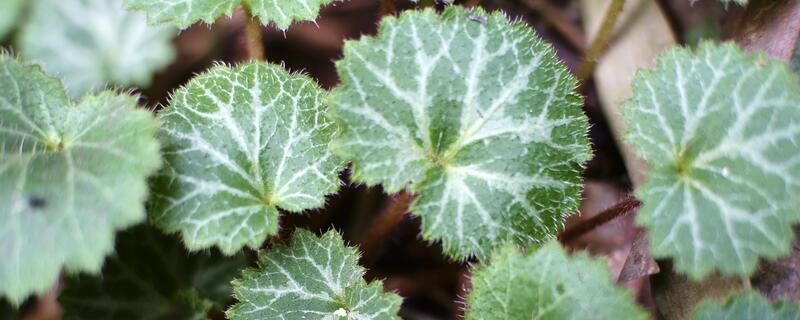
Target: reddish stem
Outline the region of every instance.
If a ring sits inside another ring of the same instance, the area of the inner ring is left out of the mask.
[[[629,194],[613,206],[594,216],[561,233],[558,238],[563,243],[569,243],[575,240],[604,224],[619,217],[632,213],[638,210],[642,203],[632,195]]]
[[[377,220],[371,228],[366,240],[364,242],[362,248],[366,256],[370,257],[383,241],[402,220],[409,208],[412,201],[416,196],[406,191],[402,191],[392,197],[389,203],[378,216]]]

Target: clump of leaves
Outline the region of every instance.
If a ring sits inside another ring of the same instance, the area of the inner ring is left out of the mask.
[[[307,230],[297,229],[289,246],[281,245],[259,253],[259,268],[246,270],[241,277],[233,282],[235,297],[239,302],[227,311],[227,318],[235,320],[284,318],[293,319],[399,319],[398,314],[402,298],[392,293],[384,293],[381,281],[367,283],[363,278],[365,271],[358,263],[359,254],[355,248],[347,247],[337,231],[329,231],[319,238]]]
[[[231,288],[229,282],[247,265],[243,253],[229,258],[215,252],[188,253],[176,238],[162,234],[148,226],[140,226],[120,234],[116,242],[115,253],[108,258],[99,276],[74,276],[66,279],[59,301],[68,319],[205,319],[209,310],[222,310],[230,296]]]
[[[183,29],[199,21],[210,24],[222,16],[231,16],[235,8],[240,5],[246,8],[252,16],[257,17],[264,24],[273,23],[278,29],[285,30],[295,21],[313,21],[319,14],[320,7],[336,0],[291,0],[287,1],[271,0],[144,0],[125,0],[126,6],[134,10],[141,10],[147,13],[148,19],[151,23],[171,23]]]
[[[47,76],[40,67],[25,64],[6,55],[0,55],[0,149],[0,243],[0,256],[5,257],[0,267],[0,293],[16,305],[32,293],[42,293],[52,285],[63,267],[72,272],[83,271],[98,272],[106,254],[111,251],[115,231],[140,222],[145,216],[143,203],[147,193],[146,177],[158,169],[160,160],[155,133],[158,123],[148,111],[136,108],[136,97],[112,92],[103,92],[87,96],[73,104],[68,98],[60,81]]]
[[[328,138],[336,132],[335,127],[325,116],[325,92],[306,76],[289,73],[279,66],[260,62],[248,62],[235,67],[217,66],[196,77],[188,84],[174,93],[169,106],[160,112],[163,123],[159,131],[166,165],[153,184],[154,195],[150,211],[153,224],[169,232],[180,232],[188,248],[196,250],[216,245],[226,254],[232,254],[246,245],[256,249],[268,236],[277,233],[279,209],[297,212],[322,206],[326,195],[337,191],[340,183],[338,176],[343,164],[327,148]]]
[[[746,291],[736,296],[732,297],[725,305],[720,305],[713,301],[709,300],[703,301],[696,310],[692,318],[694,320],[738,319],[786,320],[797,319],[800,314],[800,305],[782,301],[773,305],[759,293],[755,291]]]
[[[785,63],[769,61],[763,54],[747,54],[733,44],[702,43],[696,50],[677,48],[660,57],[656,71],[640,71],[633,83],[635,96],[622,111],[630,129],[626,137],[636,148],[638,154],[652,165],[647,183],[636,192],[644,204],[637,217],[637,222],[648,228],[653,255],[657,257],[673,257],[678,270],[697,280],[715,269],[731,275],[747,276],[753,272],[760,258],[775,258],[788,253],[793,237],[791,224],[800,221],[796,194],[800,194],[800,169],[797,151],[800,138],[800,110],[796,107],[800,98],[800,85]]]
[[[579,253],[569,258],[557,242],[551,242],[524,255],[513,245],[507,245],[494,253],[488,265],[476,267],[472,274],[472,289],[467,298],[466,319],[649,319],[648,314],[636,305],[630,293],[612,283],[605,262],[589,258],[586,253]]]
[[[390,194],[408,187],[418,195],[410,210],[422,218],[424,239],[442,241],[446,253],[459,259],[473,254],[481,258],[508,239],[525,246],[550,238],[562,227],[564,217],[578,208],[583,164],[590,156],[587,136],[587,120],[581,110],[581,97],[574,92],[576,81],[555,55],[551,47],[542,41],[523,22],[511,22],[502,14],[449,6],[441,16],[431,10],[403,12],[399,18],[389,17],[383,20],[377,37],[367,37],[345,43],[343,59],[336,64],[342,83],[331,94],[331,115],[340,124],[342,132],[332,143],[333,152],[352,162],[352,179],[370,185],[381,184]]]
[[[148,27],[143,14],[124,10],[121,0],[35,0],[32,12],[23,27],[18,42],[22,56],[28,59],[42,64],[49,73],[64,79],[69,94],[75,99],[92,90],[103,89],[109,85],[118,86],[148,86],[154,73],[172,62],[175,56],[171,41],[177,30],[169,27]]]

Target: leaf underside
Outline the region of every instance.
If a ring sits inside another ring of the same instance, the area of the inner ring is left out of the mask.
[[[88,92],[105,89],[109,86],[121,87],[134,86],[146,87],[150,84],[153,74],[165,67],[173,61],[175,55],[171,40],[176,35],[176,29],[169,27],[151,27],[146,24],[145,16],[141,13],[125,11],[122,6],[122,0],[36,0],[18,41],[22,57],[42,64],[48,73],[63,79],[68,92],[72,98],[77,98]]]
[[[184,29],[195,23],[200,21],[210,24],[222,16],[231,16],[237,6],[243,5],[249,8],[251,15],[257,18],[265,25],[272,23],[280,30],[286,30],[295,21],[312,21],[317,18],[321,6],[331,3],[337,0],[199,0],[125,0],[126,5],[129,9],[146,11],[149,23],[170,23]]]
[[[340,319],[367,320],[400,319],[397,315],[402,299],[394,293],[385,293],[379,280],[368,284],[363,278],[365,270],[358,263],[359,254],[355,248],[345,246],[341,236],[335,231],[330,231],[319,238],[307,230],[299,229],[294,234],[291,244],[287,246],[281,245],[259,253],[259,268],[244,271],[241,279],[233,280],[234,296],[239,302],[227,311],[227,318],[234,320],[259,319]]]
[[[217,66],[191,80],[188,85],[175,92],[168,107],[160,112],[163,123],[159,132],[166,166],[153,183],[151,218],[156,225],[169,232],[180,232],[187,246],[193,250],[217,246],[226,254],[233,254],[245,245],[256,248],[269,236],[278,231],[278,208],[294,212],[324,206],[325,195],[335,192],[339,186],[338,172],[342,167],[342,162],[332,155],[327,147],[329,137],[335,133],[335,126],[325,116],[325,92],[308,77],[289,73],[278,66],[260,62],[250,62],[235,67]]]
[[[715,302],[710,300],[703,301],[697,308],[692,318],[694,320],[714,320],[718,319],[737,320],[793,320],[800,319],[800,305],[791,303],[785,301],[779,302],[773,305],[764,297],[760,293],[750,290],[733,297],[723,306],[721,306]]]
[[[120,234],[116,241],[115,252],[104,265],[101,276],[73,276],[66,279],[59,300],[67,319],[205,319],[209,309],[222,310],[232,293],[230,283],[247,263],[243,253],[232,257],[225,257],[217,252],[187,253],[177,238],[164,235],[150,227],[140,226]]]
[[[487,13],[480,9],[470,10],[455,6],[448,8],[440,17],[432,10],[403,12],[399,18],[389,17],[383,20],[377,36],[345,43],[343,60],[337,62],[337,70],[343,83],[331,93],[331,112],[343,131],[332,143],[333,152],[353,162],[352,179],[370,185],[381,184],[390,193],[409,187],[418,195],[410,211],[422,218],[424,239],[441,241],[448,255],[459,258],[475,255],[482,258],[507,239],[524,246],[550,238],[562,227],[564,217],[576,209],[580,199],[582,165],[591,156],[587,138],[587,120],[581,110],[582,99],[574,92],[576,82],[548,45],[541,40],[523,22],[511,22],[501,13]]]
[[[752,273],[760,258],[774,258],[788,253],[793,237],[791,224],[800,220],[797,196],[800,192],[800,113],[797,103],[800,99],[800,89],[795,77],[784,63],[771,62],[763,55],[748,55],[731,43],[719,45],[703,42],[697,50],[673,49],[660,58],[656,70],[640,72],[633,83],[635,96],[623,109],[624,117],[630,128],[626,138],[636,147],[638,155],[652,164],[647,183],[636,192],[644,204],[637,217],[637,222],[648,228],[653,256],[674,258],[678,270],[698,280],[716,268],[725,274],[746,276]]]
[[[542,247],[526,254],[521,254],[516,247],[509,245],[497,250],[492,256],[488,265],[479,265],[472,273],[472,290],[467,297],[468,304],[465,315],[465,319],[607,319],[649,319],[648,314],[637,306],[631,295],[623,288],[615,287],[612,282],[605,262],[592,259],[585,253],[579,253],[569,258],[557,242],[550,242]]]
[[[115,231],[139,222],[145,217],[143,203],[147,194],[146,178],[160,166],[158,144],[154,137],[158,123],[148,111],[136,109],[136,97],[110,92],[87,96],[75,105],[70,102],[58,80],[49,77],[37,66],[25,65],[5,55],[0,55],[0,245],[0,258],[0,295],[4,295],[15,305],[31,294],[43,292],[51,286],[64,265],[70,271],[98,271],[107,253],[111,251]]]

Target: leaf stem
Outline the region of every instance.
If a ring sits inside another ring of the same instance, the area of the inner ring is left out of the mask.
[[[265,60],[263,41],[263,32],[259,17],[253,17],[248,6],[242,6],[245,21],[244,34],[244,42],[247,60]]]
[[[408,191],[402,191],[392,197],[389,203],[382,211],[373,225],[366,239],[363,244],[362,248],[366,257],[372,257],[376,250],[383,241],[402,220],[409,208],[412,202],[416,196]]]
[[[597,65],[598,60],[603,54],[607,48],[615,27],[624,5],[625,0],[613,0],[607,10],[603,21],[594,39],[589,46],[584,57],[584,61],[579,68],[577,75],[578,80],[582,84],[591,77]]]
[[[636,197],[631,194],[628,194],[615,205],[563,232],[558,237],[562,243],[569,243],[577,239],[604,224],[621,216],[627,215],[637,211],[641,205],[641,203]]]

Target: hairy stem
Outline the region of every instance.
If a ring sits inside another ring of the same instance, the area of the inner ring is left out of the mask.
[[[616,204],[600,213],[592,217],[561,233],[558,238],[563,243],[569,243],[575,240],[604,224],[621,216],[627,215],[638,210],[642,203],[637,199],[633,195],[629,194]]]
[[[246,53],[246,60],[265,60],[263,41],[263,33],[261,24],[259,19],[251,15],[249,8],[243,6],[245,24],[244,33],[244,42]]]
[[[597,65],[598,60],[607,48],[615,27],[624,5],[625,0],[613,0],[606,12],[604,19],[594,39],[587,49],[584,59],[577,73],[577,78],[582,84],[591,77]]]
[[[388,205],[382,211],[373,225],[362,247],[366,257],[372,257],[376,250],[383,241],[402,220],[416,195],[406,191],[402,191],[392,197]]]

